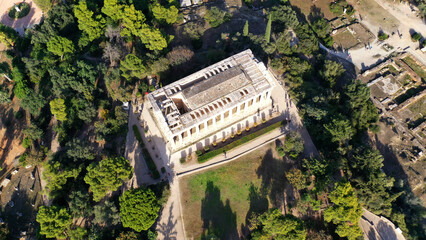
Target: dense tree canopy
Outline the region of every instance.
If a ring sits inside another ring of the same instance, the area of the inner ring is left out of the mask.
[[[62,208],[55,206],[48,207],[42,206],[39,209],[36,220],[40,225],[40,234],[44,235],[48,238],[52,238],[65,239],[67,236],[67,231],[72,223],[72,218],[65,208]]]
[[[87,4],[86,1],[79,1],[79,4],[74,6],[74,12],[75,16],[78,20],[78,25],[79,29],[83,31],[84,33],[88,35],[89,40],[92,41],[102,36],[104,32],[105,28],[106,21],[105,20],[101,15],[96,15],[93,17],[94,13],[87,8]]]
[[[102,199],[109,191],[114,191],[126,181],[130,179],[133,173],[133,169],[130,165],[128,160],[123,157],[109,157],[102,160],[98,163],[91,163],[87,168],[87,173],[83,180],[90,185],[90,189],[93,193],[93,197],[94,201],[98,201]]]
[[[350,240],[354,240],[363,235],[358,223],[363,213],[363,212],[353,189],[349,182],[340,182],[335,184],[335,188],[328,196],[333,204],[327,208],[324,212],[324,220],[328,222],[332,222],[337,225],[336,233],[341,237],[346,237]]]
[[[65,104],[65,100],[60,98],[53,99],[55,100],[50,101],[50,105],[51,113],[55,116],[58,121],[66,121],[67,119],[66,108]]]
[[[72,53],[75,51],[74,46],[72,41],[66,38],[58,36],[53,36],[55,37],[51,38],[47,44],[47,50],[52,53],[56,55],[61,57],[61,61],[62,60],[64,55],[68,53]]]
[[[287,239],[302,240],[306,239],[306,232],[304,228],[302,220],[301,220],[290,214],[284,215],[277,209],[272,209],[258,217],[257,221],[258,225],[255,228],[251,235],[253,240],[272,239]]]
[[[155,221],[158,216],[158,211],[160,210],[160,206],[157,201],[155,194],[149,189],[139,188],[140,189],[131,190],[124,192],[120,199],[120,216],[124,227],[128,227],[133,229],[138,232],[149,229],[153,225]]]

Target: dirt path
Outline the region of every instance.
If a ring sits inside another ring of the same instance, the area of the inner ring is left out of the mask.
[[[421,62],[426,65],[426,54],[417,49],[420,43],[411,41],[411,32],[416,31],[423,35],[421,36],[426,36],[426,26],[421,19],[417,17],[415,12],[412,12],[409,5],[390,2],[383,0],[375,0],[377,4],[374,10],[380,12],[381,15],[386,16],[380,21],[371,9],[363,9],[366,7],[361,4],[357,4],[355,0],[350,0],[357,11],[356,15],[360,22],[370,29],[371,32],[377,36],[380,29],[382,29],[391,37],[383,42],[376,40],[370,44],[370,47],[353,50],[346,52],[332,53],[353,62],[353,63],[358,69],[365,70],[381,62],[394,51],[406,51],[412,54]],[[387,51],[382,47],[386,43],[390,45],[395,49]],[[381,12],[388,12],[384,14]]]

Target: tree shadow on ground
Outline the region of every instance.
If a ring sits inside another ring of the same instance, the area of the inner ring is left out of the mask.
[[[286,191],[288,182],[285,176],[285,171],[289,170],[292,164],[286,164],[285,160],[281,159],[277,159],[273,157],[272,149],[269,149],[263,158],[261,163],[259,167],[256,171],[257,175],[262,179],[262,184],[261,188],[267,191],[269,199],[271,203],[274,207],[281,208],[284,204],[285,196],[292,197],[294,193]]]
[[[203,233],[201,239],[210,239],[213,235],[219,239],[239,239],[237,228],[236,219],[236,212],[233,212],[230,206],[229,198],[225,203],[221,200],[220,190],[212,181],[208,181],[206,186],[205,195],[204,199],[202,199],[201,211],[201,216],[203,223]]]
[[[176,228],[177,220],[174,220],[175,218],[173,214],[173,210],[174,206],[172,205],[175,203],[172,203],[169,209],[169,216],[167,222],[168,223],[158,223],[157,231],[161,234],[162,234],[163,239],[168,239],[173,240],[177,239],[176,237],[177,233]]]
[[[251,219],[256,216],[260,215],[268,210],[269,204],[269,202],[267,196],[267,189],[263,188],[260,188],[256,187],[252,182],[251,184],[250,182],[248,199],[250,203],[250,206],[248,211],[246,215],[245,224],[241,224],[240,229],[241,233],[245,236],[249,235],[249,230],[248,228],[250,220]]]

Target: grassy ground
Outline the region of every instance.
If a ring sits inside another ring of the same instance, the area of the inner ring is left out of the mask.
[[[358,43],[357,39],[348,31],[346,30],[344,31],[339,33],[334,36],[333,37],[334,41],[340,46],[344,49],[348,49],[353,47],[357,45]]]
[[[403,59],[402,60],[413,69],[414,72],[418,75],[424,80],[426,80],[426,71],[423,70],[422,67],[417,64],[415,60],[408,56]]]
[[[319,0],[315,1],[297,0],[290,0],[291,5],[299,9],[305,16],[307,20],[311,12],[316,12],[321,11],[321,12],[324,16],[326,19],[330,20],[338,16],[330,11],[329,8],[330,3],[334,1],[332,0]]]
[[[426,103],[425,105],[426,100],[426,96],[425,96],[413,103],[408,107],[413,114],[417,116],[418,119],[421,116],[426,116]]]
[[[213,234],[220,239],[239,239],[238,235],[245,235],[247,220],[254,213],[261,213],[273,206],[280,207],[284,190],[288,184],[286,184],[284,173],[286,166],[284,160],[278,158],[273,148],[274,144],[270,144],[252,153],[230,163],[195,175],[184,176],[180,181],[181,191],[181,200],[183,207],[184,224],[186,229],[187,237],[197,239]]]

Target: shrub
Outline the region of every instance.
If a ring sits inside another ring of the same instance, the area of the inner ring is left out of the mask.
[[[418,33],[416,32],[411,35],[413,36],[411,36],[413,41],[416,42],[414,41],[419,41],[421,38],[422,36]]]
[[[207,12],[205,16],[205,20],[214,28],[215,28],[228,21],[230,21],[231,17],[231,16],[228,12],[221,10],[220,9],[216,7],[212,7],[211,9],[207,10]]]
[[[280,157],[284,157],[285,156],[285,152],[283,148],[284,147],[277,146],[276,149],[278,153],[278,154]]]
[[[196,153],[197,156],[201,156],[203,154],[201,150],[197,150]]]
[[[28,15],[31,9],[31,7],[28,3],[22,2],[18,4],[17,5],[20,10],[21,10],[20,12],[16,11],[16,10],[15,6],[11,7],[8,14],[10,18],[16,19],[24,17]]]
[[[238,130],[237,133],[237,135],[241,135],[242,131],[241,133],[241,130]]]
[[[27,137],[25,137],[22,142],[22,146],[25,148],[29,148],[31,145],[31,140]]]
[[[200,163],[205,162],[214,157],[222,153],[230,150],[236,147],[252,140],[275,129],[279,127],[283,126],[287,123],[284,121],[280,122],[279,122],[272,124],[269,126],[254,132],[243,137],[225,146],[208,152],[198,157],[198,162]]]
[[[205,152],[207,152],[211,149],[207,146],[205,146],[204,149]]]
[[[330,2],[329,8],[332,13],[339,15],[343,14],[344,9],[343,8],[339,3],[335,2],[331,3]]]
[[[216,147],[217,143],[215,141],[211,144],[215,147]]]
[[[378,37],[378,39],[382,41],[388,39],[389,37],[389,35],[383,32],[379,32]]]
[[[180,158],[180,163],[182,164],[186,162],[186,159],[184,158]]]

